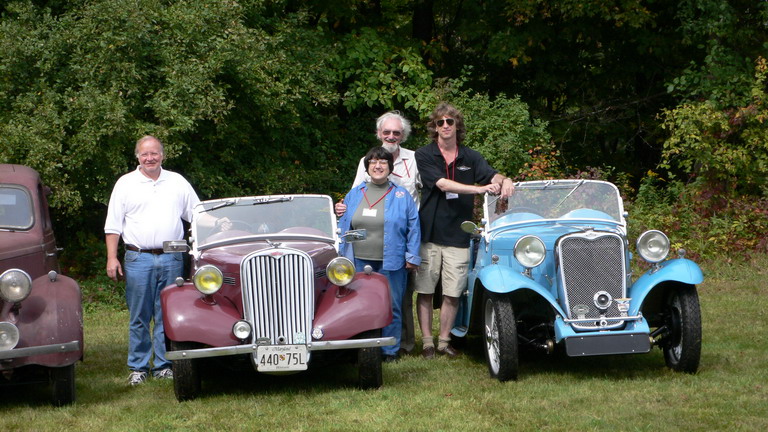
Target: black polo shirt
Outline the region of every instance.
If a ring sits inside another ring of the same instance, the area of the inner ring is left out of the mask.
[[[471,236],[460,229],[461,222],[473,219],[474,194],[460,194],[456,199],[447,199],[446,194],[435,185],[440,178],[447,178],[460,183],[472,185],[488,185],[497,171],[492,168],[481,154],[465,146],[459,146],[456,160],[446,167],[446,163],[436,142],[418,149],[414,154],[423,185],[421,191],[421,203],[419,212],[421,228],[421,241],[425,243],[430,242],[445,246],[468,248]]]

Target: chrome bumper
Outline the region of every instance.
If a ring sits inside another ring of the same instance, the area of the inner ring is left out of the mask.
[[[256,353],[258,344],[247,344],[234,346],[207,348],[189,350],[171,351],[166,352],[166,358],[169,360],[180,360],[202,358]],[[397,342],[394,337],[383,337],[381,338],[359,339],[332,341],[317,341],[307,344],[308,351],[351,349],[373,347],[380,347],[393,345]]]
[[[13,359],[23,357],[28,357],[38,355],[55,354],[80,350],[80,341],[72,341],[67,343],[18,348],[6,351],[0,351],[0,360]]]

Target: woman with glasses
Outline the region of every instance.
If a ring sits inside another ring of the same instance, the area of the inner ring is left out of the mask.
[[[366,155],[363,161],[371,181],[364,181],[353,187],[344,199],[346,211],[338,222],[342,235],[351,229],[366,229],[367,235],[366,240],[340,244],[340,253],[353,260],[358,271],[362,271],[365,265],[369,265],[376,271],[387,277],[390,286],[393,320],[382,332],[384,337],[393,336],[396,340],[396,344],[382,348],[385,361],[389,362],[398,360],[402,327],[402,299],[406,288],[407,272],[418,267],[421,261],[419,254],[420,236],[418,210],[411,196],[407,190],[390,182],[388,178],[393,168],[393,155],[383,147],[374,147]]]

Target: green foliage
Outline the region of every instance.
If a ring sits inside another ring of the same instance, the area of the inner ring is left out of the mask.
[[[684,101],[710,100],[719,108],[749,104],[752,79],[751,73],[755,59],[764,55],[768,49],[768,30],[764,24],[768,16],[768,3],[745,0],[683,0],[678,3],[677,15],[682,44],[694,47],[704,53],[701,58],[692,59],[682,72],[668,83],[667,90],[681,96]]]
[[[544,157],[555,151],[546,128],[546,122],[531,118],[527,105],[517,97],[510,98],[502,93],[493,98],[488,95],[467,90],[458,90],[456,82],[443,93],[445,98],[462,112],[467,126],[467,135],[463,144],[480,152],[496,170],[513,178],[524,172],[530,174],[535,171],[534,166],[540,170],[543,166]],[[549,172],[541,173],[543,177],[556,175],[555,166],[546,165]],[[553,162],[550,158],[546,163]],[[537,155],[543,158],[537,160]]]
[[[672,252],[682,247],[688,251],[688,257],[695,259],[713,259],[725,256],[731,258],[746,259],[756,252],[763,253],[768,250],[768,241],[764,234],[768,229],[768,198],[757,199],[747,196],[729,197],[727,192],[721,188],[715,188],[703,181],[687,184],[677,181],[667,183],[655,173],[649,172],[642,182],[635,200],[627,206],[630,216],[630,238],[635,238],[644,231],[650,229],[658,229],[666,233],[670,239]]]
[[[359,32],[348,35],[343,42],[345,49],[341,51],[333,63],[341,81],[346,89],[343,95],[343,105],[351,112],[361,106],[373,107],[380,106],[388,110],[399,107],[421,111],[428,110],[433,103],[430,87],[432,83],[432,72],[427,69],[416,47],[398,45],[390,42],[388,37],[371,28],[363,28]]]
[[[122,282],[114,282],[104,274],[99,276],[83,279],[79,279],[82,296],[82,302],[85,313],[94,313],[100,310],[106,309],[118,311],[127,310],[125,295],[125,284]]]
[[[630,197],[644,173],[660,163],[677,177],[698,176],[730,193],[766,196],[765,64],[756,61],[768,50],[768,2],[748,0],[685,0],[678,2],[619,1],[485,0],[478,1],[254,0],[16,0],[0,3],[0,161],[32,165],[52,188],[57,227],[75,243],[90,241],[74,233],[87,230],[98,237],[112,185],[118,177],[136,166],[132,144],[143,134],[156,134],[166,143],[166,167],[186,175],[202,198],[249,194],[303,192],[339,194],[347,189],[359,156],[374,144],[372,123],[384,110],[399,109],[414,122],[414,134],[406,146],[414,149],[425,143],[423,121],[439,99],[459,105],[471,122],[467,143],[483,152],[499,170],[519,179],[561,177],[579,167],[601,167],[578,175],[608,175]]]
[[[335,101],[334,78],[324,65],[328,47],[322,46],[316,30],[302,26],[305,19],[300,13],[248,20],[261,11],[260,2],[202,1],[192,0],[163,3],[146,0],[104,0],[75,4],[56,17],[24,0],[10,4],[2,21],[0,103],[9,109],[0,112],[0,134],[6,139],[0,151],[0,160],[26,164],[38,169],[54,191],[52,205],[63,215],[75,217],[92,210],[97,203],[105,203],[116,178],[136,165],[132,145],[142,134],[155,134],[166,143],[166,166],[186,174],[204,197],[258,187],[262,178],[275,178],[295,163],[280,156],[286,152],[304,154],[317,142],[318,130],[305,127],[323,121],[322,108]],[[317,58],[311,64],[304,61],[309,57]]]
[[[708,101],[685,103],[673,109],[662,111],[663,126],[670,133],[663,150],[661,167],[702,176],[711,184],[721,183],[734,186],[726,188],[726,194],[757,194],[768,197],[768,111],[768,98],[766,94],[766,78],[768,74],[768,62],[762,57],[757,60],[754,78],[750,85],[750,99],[746,106],[718,109],[714,102]]]

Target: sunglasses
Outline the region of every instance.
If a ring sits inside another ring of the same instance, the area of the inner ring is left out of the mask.
[[[383,130],[382,133],[383,136],[387,136],[392,135],[396,137],[397,137],[401,136],[402,132],[403,131],[395,130]]]
[[[442,127],[446,122],[448,125],[449,126],[453,126],[455,122],[455,120],[451,118],[447,118],[449,119],[441,119],[436,121],[436,125],[439,127]]]

